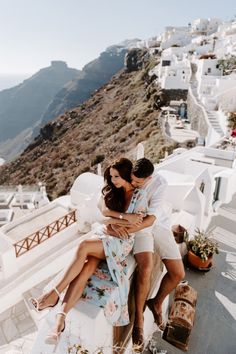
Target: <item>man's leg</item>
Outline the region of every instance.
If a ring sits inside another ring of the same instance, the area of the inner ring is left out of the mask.
[[[135,279],[135,315],[134,326],[141,328],[143,328],[143,311],[144,307],[150,287],[150,283],[153,266],[153,253],[149,252],[135,253],[135,257],[137,264]]]
[[[137,264],[136,270],[135,281],[135,316],[133,329],[132,334],[133,345],[138,346],[139,350],[143,350],[144,345],[143,326],[143,312],[146,300],[150,287],[152,271],[153,271],[153,251],[154,247],[153,236],[151,233],[142,232],[142,231],[135,234],[134,250],[133,250]]]
[[[162,260],[166,267],[167,271],[161,282],[159,289],[156,295],[152,300],[152,303],[154,307],[155,311],[157,315],[156,318],[159,318],[160,325],[162,321],[162,305],[164,300],[178,284],[184,277],[185,275],[183,263],[181,259],[164,259]]]
[[[155,297],[147,302],[147,304],[153,313],[157,325],[162,325],[162,307],[163,301],[185,276],[184,268],[181,256],[173,235],[171,231],[160,226],[156,226],[154,230],[154,244],[156,252],[159,254],[162,260],[166,267],[167,271],[161,282],[159,289]]]

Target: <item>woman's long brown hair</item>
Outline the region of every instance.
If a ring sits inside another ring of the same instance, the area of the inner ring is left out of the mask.
[[[124,212],[125,210],[125,192],[123,188],[116,188],[112,182],[111,179],[110,172],[110,168],[112,168],[116,169],[119,173],[120,177],[130,183],[131,181],[132,163],[129,159],[125,158],[119,158],[121,159],[115,161],[107,167],[107,168],[104,173],[104,179],[106,184],[105,185],[102,190],[102,193],[104,196],[105,205],[110,209],[116,211],[120,212]]]

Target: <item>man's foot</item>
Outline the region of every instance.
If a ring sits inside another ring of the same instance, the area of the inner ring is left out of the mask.
[[[144,337],[143,328],[142,328],[135,326],[134,325],[132,332],[132,336],[133,348],[134,352],[142,353],[144,349]]]
[[[161,330],[163,331],[165,327],[165,323],[162,316],[162,312],[158,312],[155,307],[155,304],[153,299],[150,299],[146,301],[146,303],[151,312],[152,312],[154,319],[155,322],[160,329]]]

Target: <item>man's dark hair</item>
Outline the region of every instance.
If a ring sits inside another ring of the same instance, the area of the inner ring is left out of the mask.
[[[151,161],[145,158],[142,158],[138,160],[134,164],[132,172],[137,178],[146,178],[152,175],[154,171],[154,167]]]

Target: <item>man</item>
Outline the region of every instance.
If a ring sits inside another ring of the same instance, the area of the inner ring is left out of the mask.
[[[136,188],[141,188],[145,190],[147,202],[147,215],[140,226],[130,227],[126,231],[135,233],[134,253],[137,264],[137,269],[135,287],[135,317],[133,330],[132,334],[133,344],[143,347],[144,342],[143,331],[143,312],[150,287],[151,276],[153,268],[153,253],[154,249],[160,256],[166,267],[167,271],[161,282],[160,287],[156,295],[153,299],[147,301],[148,306],[152,312],[156,323],[161,328],[163,324],[162,315],[162,304],[165,298],[176,286],[184,277],[184,269],[180,253],[171,231],[170,226],[169,219],[163,210],[163,204],[165,200],[165,194],[167,187],[167,183],[164,178],[154,171],[154,166],[148,159],[143,158],[136,161],[131,175],[132,181],[132,185]],[[121,228],[118,235],[123,233]]]
[[[167,183],[164,178],[154,171],[154,166],[148,159],[143,158],[136,161],[132,173],[132,185],[136,188],[141,188],[145,190],[147,194],[147,216],[140,227],[133,228],[128,230],[136,233],[135,236],[134,253],[137,264],[137,276],[135,284],[135,300],[136,308],[133,332],[133,344],[143,345],[143,311],[150,287],[150,282],[153,265],[153,240],[152,235],[154,238],[154,248],[161,258],[166,267],[167,271],[161,282],[159,289],[156,295],[153,299],[147,301],[148,306],[152,312],[156,323],[159,327],[163,327],[162,310],[162,304],[165,298],[177,285],[185,276],[182,260],[178,247],[170,230],[170,224],[168,216],[164,213],[163,206],[165,199],[165,195],[167,187]],[[149,219],[153,219],[152,234],[148,235],[145,231],[141,231],[145,226]]]

